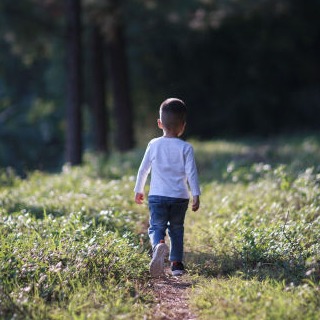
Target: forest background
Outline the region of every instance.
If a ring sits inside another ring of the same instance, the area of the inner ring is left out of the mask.
[[[190,124],[185,136],[200,139],[257,136],[271,137],[278,134],[317,131],[320,114],[320,2],[316,0],[161,0],[103,0],[25,0],[21,1],[1,0],[0,8],[0,167],[13,167],[20,174],[32,169],[55,170],[64,163],[81,164],[85,151],[93,151],[108,155],[112,152],[129,150],[136,146],[145,146],[148,139],[156,134],[156,122],[159,104],[167,97],[172,96],[184,99],[188,105]]]

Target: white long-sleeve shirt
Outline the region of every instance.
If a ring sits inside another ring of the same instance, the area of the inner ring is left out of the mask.
[[[137,177],[134,191],[137,193],[143,193],[144,188],[148,175],[151,170],[151,178],[149,195],[167,196],[168,197],[188,199],[189,197],[189,188],[193,196],[197,196],[201,194],[199,186],[198,175],[194,155],[193,147],[188,143],[178,138],[159,137],[150,141],[147,148],[140,166]]]

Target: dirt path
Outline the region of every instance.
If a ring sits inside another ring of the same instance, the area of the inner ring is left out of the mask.
[[[167,277],[162,279],[153,279],[151,283],[152,289],[156,298],[156,303],[153,310],[153,314],[152,319],[163,320],[171,319],[178,320],[193,320],[197,318],[191,311],[189,307],[189,300],[188,295],[190,288],[191,290],[192,283],[188,280],[186,276],[178,277],[174,277],[169,274],[169,270],[166,270]]]

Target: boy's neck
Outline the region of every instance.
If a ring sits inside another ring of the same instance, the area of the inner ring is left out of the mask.
[[[172,135],[164,134],[163,137],[168,138],[178,138],[178,136],[176,135]]]
[[[177,133],[163,130],[163,137],[170,138],[178,138],[179,136]]]

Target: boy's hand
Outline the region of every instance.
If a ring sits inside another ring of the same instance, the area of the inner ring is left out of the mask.
[[[144,200],[144,194],[140,193],[136,193],[135,196],[135,202],[138,204],[142,204]]]
[[[192,211],[197,211],[199,208],[200,204],[200,200],[199,196],[194,196],[193,198],[192,207]]]

